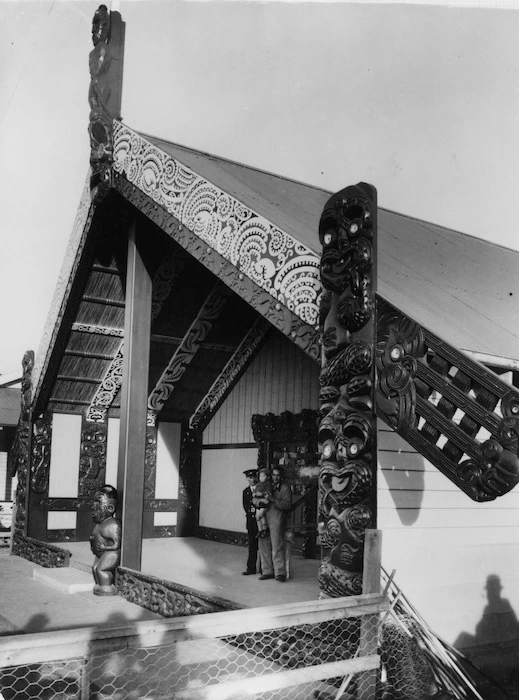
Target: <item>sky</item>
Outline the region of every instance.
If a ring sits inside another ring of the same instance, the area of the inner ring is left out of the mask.
[[[363,180],[376,186],[380,206],[519,250],[514,213],[519,179],[519,10],[514,2],[397,3],[393,2],[288,2],[120,0],[111,7],[121,12],[126,28],[122,111],[123,121],[133,129],[333,191]],[[20,374],[23,352],[38,348],[88,169],[88,54],[92,50],[91,23],[99,2],[0,0],[0,375]]]

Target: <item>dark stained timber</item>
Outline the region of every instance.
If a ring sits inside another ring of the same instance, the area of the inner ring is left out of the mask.
[[[471,498],[476,501],[489,501],[510,491],[519,481],[519,392],[481,364],[472,360],[379,298],[378,302],[376,411],[380,417]]]
[[[320,220],[319,237],[323,247],[320,266],[321,280],[324,289],[320,306],[320,327],[322,346],[322,363],[320,379],[320,405],[319,448],[321,457],[318,524],[322,548],[322,560],[318,578],[322,596],[336,597],[361,594],[362,588],[364,537],[366,528],[376,528],[376,424],[374,410],[374,370],[377,200],[375,188],[363,183],[345,189],[332,196],[325,206]]]

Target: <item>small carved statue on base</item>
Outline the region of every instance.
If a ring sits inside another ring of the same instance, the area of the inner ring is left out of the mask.
[[[116,595],[116,589],[114,584],[116,567],[120,564],[121,530],[121,524],[114,516],[117,504],[117,492],[115,488],[104,484],[95,494],[92,509],[92,519],[96,524],[90,538],[91,549],[96,558],[92,568],[95,583],[93,595],[106,596]]]

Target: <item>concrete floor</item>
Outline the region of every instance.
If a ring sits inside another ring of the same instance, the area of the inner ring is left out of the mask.
[[[294,554],[292,558],[291,577],[285,584],[274,580],[260,581],[258,576],[244,576],[240,573],[246,568],[247,550],[243,547],[193,538],[162,538],[143,540],[141,572],[183,585],[192,589],[228,600],[247,607],[258,607],[317,599],[319,592],[317,580],[319,560],[306,560]],[[88,543],[66,542],[57,545],[72,552],[70,566],[89,571],[94,559]]]

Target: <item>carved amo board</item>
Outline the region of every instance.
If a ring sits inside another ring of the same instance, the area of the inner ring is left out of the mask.
[[[519,481],[519,392],[481,364],[472,360],[380,298],[377,303],[378,321],[376,363],[377,377],[376,414],[471,498],[476,501],[489,501],[510,491]]]

